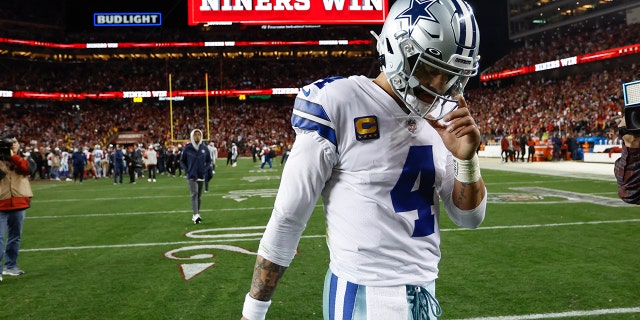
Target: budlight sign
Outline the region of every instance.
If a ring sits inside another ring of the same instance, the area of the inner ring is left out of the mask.
[[[306,25],[329,24],[380,24],[384,22],[388,9],[388,0],[188,0],[188,25],[208,24],[226,24],[233,23],[271,25],[299,24]]]
[[[162,13],[94,13],[94,26],[98,27],[111,26],[143,26],[141,27],[150,26],[162,26]]]

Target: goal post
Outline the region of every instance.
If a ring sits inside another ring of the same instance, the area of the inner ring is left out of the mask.
[[[173,101],[172,79],[172,75],[170,72],[168,75],[168,91],[169,99],[166,99],[169,101],[170,123],[170,142],[174,143],[183,141],[175,138],[175,130],[176,126],[174,122]],[[205,73],[205,99],[206,115],[205,124],[206,138],[203,137],[203,141],[211,141],[210,116],[209,98],[208,81],[208,73]]]

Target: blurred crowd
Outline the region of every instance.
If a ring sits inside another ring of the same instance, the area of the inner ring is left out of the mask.
[[[571,29],[560,29],[530,37],[514,46],[507,54],[487,69],[484,72],[494,72],[534,65],[539,63],[592,53],[614,48],[640,43],[640,23],[630,24],[615,24],[609,25],[603,25],[593,26],[589,24],[576,23]]]
[[[107,146],[114,143],[121,132],[140,132],[143,136],[141,144],[172,148],[188,138],[188,133],[195,128],[203,130],[205,139],[213,142],[219,147],[222,158],[233,142],[238,146],[240,155],[251,155],[254,148],[263,145],[285,146],[291,143],[294,135],[289,122],[294,96],[273,96],[262,99],[210,98],[208,108],[204,98],[189,98],[176,102],[146,100],[137,104],[128,99],[65,101],[0,98],[0,132],[15,132],[28,147],[55,150]],[[328,56],[305,59],[291,58],[142,59],[136,60],[64,62],[30,61],[8,57],[0,57],[0,90],[43,92],[93,93],[120,91],[169,90],[204,90],[206,73],[209,89],[229,89],[298,88],[323,77],[358,75],[375,77],[379,71],[374,57]],[[466,90],[465,95],[487,143],[496,143],[505,135],[542,135],[603,136],[613,140],[622,105],[622,83],[640,79],[640,66],[631,59],[631,63],[605,64],[601,69],[588,69],[568,75],[544,78],[539,75],[526,76]],[[497,70],[582,54],[639,42],[640,23],[629,26],[611,26],[596,30],[579,30],[572,34],[553,33],[515,49],[491,68]]]
[[[473,114],[487,143],[499,141],[501,136],[512,134],[533,134],[540,137],[545,133],[570,133],[575,136],[602,136],[612,141],[617,135],[617,127],[623,108],[622,83],[640,80],[640,64],[634,63],[623,67],[586,74],[579,74],[555,80],[534,80],[525,78],[519,79],[515,83],[503,86],[469,90],[465,94]]]
[[[204,90],[206,84],[210,90],[221,89],[240,89],[293,88],[300,87],[318,79],[330,76],[346,76],[354,74],[374,75],[378,72],[377,62],[372,57],[317,57],[306,59],[243,58],[227,59],[173,59],[169,60],[159,59],[100,61],[90,61],[79,63],[60,63],[41,61],[9,60],[0,59],[0,90],[39,92],[94,93],[123,91],[169,90],[170,84],[172,90]]]
[[[0,132],[15,132],[24,144],[28,146],[53,149],[57,147],[63,149],[86,148],[98,145],[104,147],[118,142],[117,135],[123,132],[141,133],[142,139],[137,142],[147,145],[162,145],[166,147],[179,146],[181,142],[189,140],[189,132],[197,128],[203,131],[205,140],[212,141],[221,149],[221,155],[226,154],[226,150],[233,143],[237,143],[241,155],[250,154],[250,145],[255,143],[283,146],[292,142],[293,132],[289,120],[292,109],[291,101],[287,103],[267,100],[228,101],[209,106],[209,124],[207,125],[207,107],[202,98],[192,103],[175,104],[171,109],[167,104],[159,105],[150,105],[129,103],[121,104],[115,101],[91,101],[78,105],[70,105],[65,103],[42,106],[37,105],[5,106],[0,114]]]

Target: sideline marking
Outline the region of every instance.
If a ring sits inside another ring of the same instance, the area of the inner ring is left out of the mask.
[[[536,314],[513,316],[484,317],[471,318],[459,319],[457,320],[519,320],[542,319],[562,318],[569,317],[588,316],[612,314],[640,313],[640,307],[636,307],[632,308],[625,308],[603,309],[584,311],[573,311],[558,313]]]

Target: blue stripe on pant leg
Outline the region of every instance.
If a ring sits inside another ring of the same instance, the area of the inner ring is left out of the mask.
[[[325,277],[324,287],[323,302],[323,318],[326,320],[334,320],[335,310],[335,304],[337,281],[337,276],[336,278],[329,269]]]
[[[355,306],[356,295],[357,295],[359,286],[348,281],[346,286],[345,293],[343,309],[343,320],[352,320]]]
[[[325,283],[323,298],[323,315],[325,320],[351,320],[366,319],[366,291],[364,286],[360,286],[356,284],[341,280],[329,270],[326,275],[325,279]],[[343,312],[336,312],[336,310],[341,311]]]

